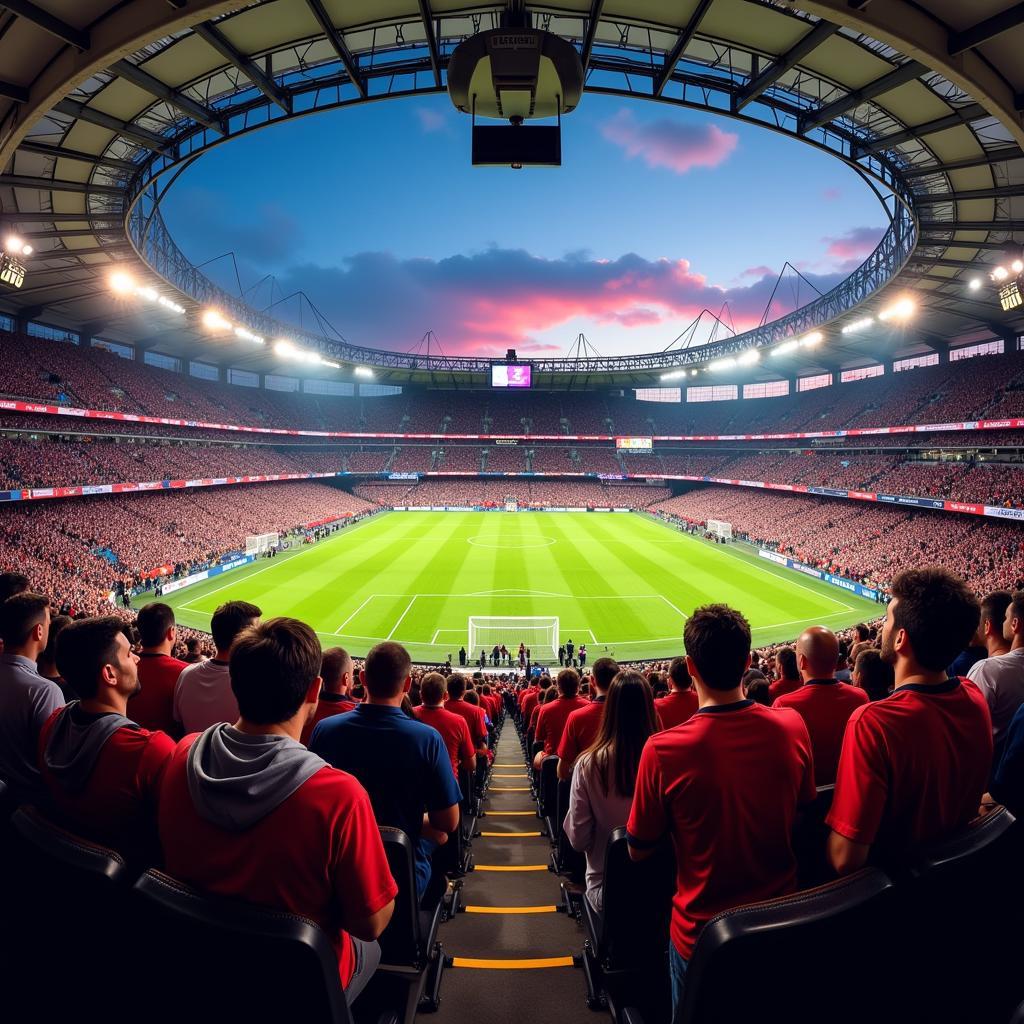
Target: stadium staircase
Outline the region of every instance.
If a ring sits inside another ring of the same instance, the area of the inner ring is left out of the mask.
[[[420,1014],[417,1021],[455,1024],[477,1021],[495,1024],[557,1021],[561,1024],[593,1024],[609,1018],[587,1010],[585,976],[578,963],[583,939],[575,918],[565,912],[559,877],[550,871],[551,844],[532,795],[530,775],[521,743],[513,729],[505,729],[498,739],[495,760],[473,844],[474,869],[463,878],[458,913],[440,927],[440,937],[451,968],[445,975],[440,1006],[436,1013]]]

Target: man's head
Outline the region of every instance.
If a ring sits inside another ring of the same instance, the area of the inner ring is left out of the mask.
[[[1012,643],[1016,646],[1024,642],[1024,590],[1018,590],[1012,596],[1005,613],[1003,634],[1004,640]]]
[[[798,639],[796,646],[797,666],[802,681],[813,679],[832,679],[835,675],[840,653],[838,640],[832,631],[822,626],[813,626],[805,630]]]
[[[864,623],[858,623],[854,628],[856,642],[863,642],[868,640],[870,636],[870,632],[868,626]]]
[[[257,622],[262,613],[261,609],[255,605],[244,601],[230,601],[218,607],[213,614],[211,622],[211,631],[218,655],[222,658],[228,657],[234,640],[243,630]]]
[[[797,656],[795,650],[790,647],[785,647],[776,653],[776,661],[778,668],[780,678],[792,681],[800,679]]]
[[[149,649],[172,646],[176,638],[174,613],[170,606],[161,602],[151,602],[140,609],[136,619],[136,626],[138,630],[142,648]]]
[[[38,663],[41,672],[43,667],[50,669],[56,669],[56,646],[58,637],[65,627],[73,621],[69,615],[58,615],[50,619],[46,648],[38,655]]]
[[[969,643],[978,624],[980,612],[979,603],[962,579],[939,566],[902,571],[893,581],[891,587],[892,599],[888,605],[881,646],[882,658],[904,676],[942,672]]]
[[[579,688],[580,679],[578,674],[573,668],[564,668],[557,674],[557,685],[559,693],[565,697],[573,697],[577,695]]]
[[[5,653],[22,655],[35,661],[47,645],[49,621],[49,598],[29,591],[25,591],[8,598],[0,607],[0,633]]]
[[[742,675],[750,663],[751,634],[749,624],[742,614],[724,604],[713,604],[697,608],[686,622],[684,629],[684,643],[687,654],[687,668],[697,682],[712,690],[729,691],[739,687]]]
[[[599,695],[606,693],[611,682],[620,670],[618,664],[612,657],[600,657],[592,664],[590,672]]]
[[[462,698],[466,691],[467,683],[465,676],[459,673],[452,673],[447,682],[447,691],[450,697],[457,700]]]
[[[29,590],[30,586],[29,578],[25,575],[17,572],[5,572],[0,574],[0,603],[2,603],[11,597]]]
[[[1014,598],[1010,591],[1001,590],[988,593],[981,601],[981,610],[978,640],[987,647],[990,643],[996,647],[1002,647],[1004,639],[1004,628],[1007,609]]]
[[[372,648],[366,658],[364,668],[359,674],[371,699],[380,700],[391,700],[399,697],[408,690],[411,684],[411,658],[403,646],[395,642],[385,641]]]
[[[327,693],[342,695],[349,691],[352,680],[352,658],[345,649],[340,647],[333,647],[323,652],[320,671],[323,691]]]
[[[858,654],[852,673],[853,683],[867,693],[872,701],[882,699],[890,693],[893,687],[894,677],[892,665],[882,660],[881,653],[878,649],[867,648]]]
[[[186,649],[189,655],[200,655],[200,640],[196,637],[189,637],[186,641]]]
[[[425,705],[435,707],[443,703],[447,685],[445,677],[437,672],[429,672],[423,678],[420,685],[421,697]]]
[[[277,617],[245,627],[233,640],[229,664],[231,687],[237,701],[241,719],[248,723],[264,726],[279,725],[293,720],[304,704],[310,705],[306,716],[311,715],[318,698],[320,683],[319,672],[322,653],[316,634],[308,625],[293,618]]]
[[[673,690],[678,691],[684,691],[690,689],[692,685],[692,680],[686,665],[686,657],[676,657],[670,663],[668,672],[668,676]]]
[[[138,656],[132,653],[126,623],[113,615],[72,621],[61,630],[56,647],[57,671],[82,701],[97,701],[105,705],[118,706],[140,691],[137,670]]]

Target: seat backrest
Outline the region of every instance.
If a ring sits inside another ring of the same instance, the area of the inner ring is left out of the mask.
[[[810,1023],[895,1020],[887,1015],[888,993],[894,986],[889,972],[866,968],[863,954],[884,942],[887,925],[896,918],[892,881],[878,868],[867,868],[818,887],[724,912],[710,919],[701,931],[687,969],[681,1024],[731,1024],[752,1019]]]
[[[831,807],[835,789],[834,783],[817,787],[816,799],[811,803],[801,807],[793,831],[793,846],[798,868],[798,876],[801,888],[808,888],[831,880],[835,875],[826,855],[829,829],[825,821]]]
[[[382,963],[393,966],[408,966],[421,964],[425,959],[424,940],[422,934],[420,907],[416,884],[414,848],[410,839],[402,830],[388,826],[380,826],[379,830],[391,873],[398,888],[394,910],[389,924],[379,939],[382,956]]]
[[[289,1019],[311,1024],[352,1024],[348,1004],[340,983],[336,951],[327,933],[314,922],[299,915],[205,894],[159,871],[149,869],[135,884],[139,922],[130,939],[147,953],[133,962],[143,970],[152,969],[144,987],[161,1021],[200,1020],[204,1021]]]
[[[546,817],[554,817],[557,812],[557,800],[558,786],[557,769],[559,758],[555,755],[547,755],[541,763],[540,784],[540,805],[541,813]]]
[[[598,956],[609,970],[635,970],[662,963],[667,949],[672,895],[675,889],[675,856],[670,842],[666,840],[651,857],[636,863],[629,856],[626,828],[616,828],[609,838],[605,853],[603,891],[602,933],[599,937]]]

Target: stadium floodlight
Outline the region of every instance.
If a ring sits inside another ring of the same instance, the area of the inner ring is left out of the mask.
[[[11,254],[22,254],[25,244],[19,236],[11,234],[5,240],[4,246],[6,251]]]
[[[338,369],[340,369],[340,364],[331,360],[321,359],[321,364],[327,367]]]
[[[912,317],[916,310],[916,304],[909,298],[906,297],[899,300],[890,306],[882,310],[878,315],[878,319],[882,321],[904,321]]]
[[[708,366],[708,370],[717,371],[731,369],[737,367],[737,359],[733,357],[726,357],[710,363]]]
[[[774,356],[784,355],[796,350],[799,346],[799,342],[795,339],[792,339],[776,347],[773,351]]]
[[[1001,266],[996,266],[991,273],[991,277],[996,281],[1000,282],[1006,279],[1009,275],[1009,273],[1005,267]]]
[[[294,343],[287,339],[279,339],[273,344],[273,349],[276,354],[287,357],[293,356],[296,351]]]
[[[1017,259],[1011,263],[1011,270],[1015,273],[1019,274],[1024,272],[1024,261]]]
[[[371,378],[375,376],[373,369],[369,367],[361,366],[356,366],[354,370],[354,374],[359,377],[367,378]]]
[[[698,369],[694,368],[695,369],[691,369],[690,374],[692,376],[697,376],[698,372]]]
[[[800,339],[799,344],[802,347],[814,347],[821,343],[824,339],[823,333],[819,331],[815,331],[806,335]]]
[[[746,366],[757,364],[760,360],[760,352],[756,349],[749,349],[741,354],[736,360],[737,365]]]
[[[234,329],[235,335],[240,338],[258,344],[265,344],[265,339],[240,325],[236,325]]]
[[[164,296],[159,296],[157,300],[158,304],[166,308],[171,311],[180,314],[185,312],[184,307],[167,298]]]
[[[134,280],[131,275],[125,272],[115,272],[110,275],[109,282],[110,286],[115,293],[126,295],[134,293],[136,286]]]
[[[842,328],[842,334],[848,334],[855,333],[870,327],[874,322],[874,318],[869,316],[850,323],[846,325]]]
[[[230,330],[232,326],[230,322],[220,314],[217,310],[209,309],[202,314],[202,323],[208,329],[214,331],[226,331]]]
[[[971,279],[968,286],[971,291],[976,291],[980,289],[982,285],[982,280],[976,277]]]
[[[159,298],[158,294],[155,289],[149,286],[144,286],[137,289],[137,293],[144,298],[150,301],[156,302]]]

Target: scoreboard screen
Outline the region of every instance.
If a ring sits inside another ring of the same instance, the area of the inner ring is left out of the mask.
[[[616,437],[616,448],[620,450],[629,451],[650,451],[653,447],[653,441],[651,437]]]
[[[529,389],[532,385],[532,365],[515,363],[496,363],[491,365],[491,387],[496,388],[516,388]]]

